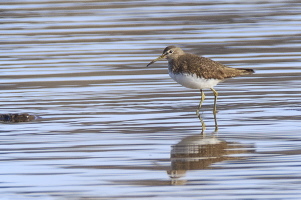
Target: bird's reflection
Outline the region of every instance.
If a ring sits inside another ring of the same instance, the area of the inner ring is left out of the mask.
[[[230,160],[243,159],[243,157],[233,156],[229,156],[232,154],[238,154],[254,152],[254,146],[252,145],[241,144],[236,142],[228,142],[224,140],[218,138],[216,134],[218,127],[215,112],[214,116],[215,124],[215,131],[207,135],[204,132],[206,128],[203,119],[199,117],[202,124],[202,130],[201,134],[196,135],[188,136],[184,138],[179,142],[176,145],[172,146],[171,155],[171,166],[169,171],[168,169],[168,173],[172,180],[172,184],[183,184],[183,180],[177,179],[184,176],[188,170],[199,170],[206,169],[210,168],[212,164],[226,160]]]
[[[198,112],[197,115],[201,123],[202,129],[201,134],[204,134],[205,129],[206,131],[206,126],[204,121],[202,117]],[[215,128],[214,132],[217,133],[218,131],[217,115],[217,112],[215,111],[213,111],[214,122],[215,124]]]

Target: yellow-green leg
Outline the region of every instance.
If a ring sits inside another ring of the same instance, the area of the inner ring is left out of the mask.
[[[202,126],[202,130],[201,134],[203,134],[206,129],[206,126],[200,114],[200,110],[203,102],[205,98],[205,95],[202,89],[200,90],[201,94],[201,99],[197,110],[196,113],[200,121]]]
[[[198,117],[201,123],[202,127],[201,135],[204,135],[204,131],[206,130],[206,125],[201,116],[202,115],[198,115]]]
[[[216,113],[217,112],[213,112],[215,124],[215,131],[213,132],[217,133],[218,131],[218,126]]]
[[[205,98],[205,95],[202,89],[200,90],[201,94],[201,98],[198,108],[196,112],[197,116],[200,117],[200,110],[203,102]]]
[[[215,96],[214,101],[214,107],[213,112],[216,113],[217,111],[217,105],[216,107],[218,93],[215,89],[211,88],[209,88],[213,91],[214,95],[214,98]]]

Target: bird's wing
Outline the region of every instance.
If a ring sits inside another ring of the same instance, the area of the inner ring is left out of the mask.
[[[234,68],[228,67],[218,62],[212,60],[208,58],[197,56],[198,55],[189,54],[189,56],[187,56],[186,67],[194,73],[201,77],[208,79],[222,79],[234,77],[242,74],[240,71]]]

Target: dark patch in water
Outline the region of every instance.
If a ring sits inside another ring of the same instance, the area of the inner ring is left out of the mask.
[[[0,114],[0,121],[7,122],[15,123],[22,122],[28,122],[36,120],[38,118],[34,115],[31,115],[27,113],[16,113],[12,114]]]

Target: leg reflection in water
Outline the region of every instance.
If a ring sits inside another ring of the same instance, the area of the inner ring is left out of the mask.
[[[201,118],[201,114],[199,114],[197,115],[201,123],[202,127],[201,135],[202,134],[204,134],[204,132],[206,129],[206,125],[202,117]],[[214,132],[217,133],[218,131],[217,116],[216,118],[217,112],[213,111],[214,120],[215,124],[215,128]]]

